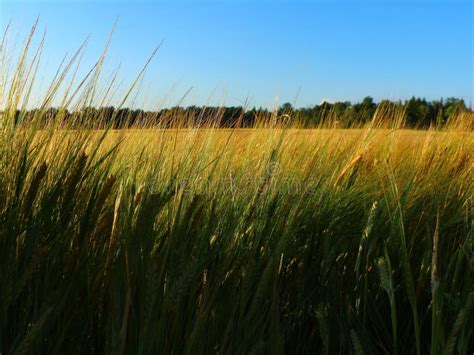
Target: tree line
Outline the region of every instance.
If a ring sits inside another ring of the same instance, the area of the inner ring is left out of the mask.
[[[38,117],[43,124],[55,120],[80,124],[92,123],[101,126],[110,126],[116,129],[137,126],[153,125],[158,124],[163,127],[171,127],[177,124],[194,125],[212,125],[231,128],[236,127],[251,127],[260,122],[272,120],[290,123],[296,123],[302,127],[315,127],[329,122],[341,127],[350,127],[362,125],[370,121],[378,114],[384,120],[394,120],[402,118],[406,127],[417,128],[425,128],[446,123],[450,117],[462,112],[468,112],[472,113],[472,109],[467,107],[463,99],[452,98],[430,101],[423,98],[413,98],[403,101],[394,101],[384,100],[377,103],[370,96],[357,103],[353,103],[349,101],[329,103],[325,102],[311,107],[295,108],[289,103],[285,103],[275,110],[254,107],[250,109],[241,106],[219,107],[190,106],[186,107],[177,106],[156,111],[146,111],[139,109],[104,107],[99,108],[87,107],[71,112],[65,109],[51,108],[45,110],[15,111],[15,122],[34,120]]]

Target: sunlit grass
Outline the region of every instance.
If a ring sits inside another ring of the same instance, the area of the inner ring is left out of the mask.
[[[474,249],[473,194],[474,135],[454,118],[449,126],[416,131],[393,128],[378,116],[369,127],[349,130],[327,129],[303,130],[269,122],[254,129],[183,128],[162,130],[159,126],[118,131],[89,129],[59,124],[54,117],[46,127],[37,125],[44,111],[31,122],[13,122],[32,76],[25,76],[27,65],[20,58],[13,81],[1,89],[4,94],[0,149],[0,353],[360,353],[467,353],[474,348]],[[80,122],[94,122],[98,117],[78,116]],[[91,84],[77,88],[88,97]]]

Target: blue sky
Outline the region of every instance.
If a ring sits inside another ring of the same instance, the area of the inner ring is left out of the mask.
[[[15,33],[22,37],[40,14],[40,31],[47,29],[43,61],[45,68],[42,72],[45,81],[66,53],[75,50],[87,35],[91,35],[82,64],[83,72],[87,71],[99,54],[115,19],[119,17],[106,65],[110,71],[120,65],[120,76],[123,87],[127,87],[158,43],[165,41],[147,72],[141,88],[140,104],[149,107],[174,105],[192,87],[185,99],[184,104],[214,104],[239,105],[246,100],[250,106],[270,106],[288,101],[300,106],[312,106],[324,99],[357,101],[368,95],[378,99],[405,99],[414,95],[432,99],[451,96],[462,97],[469,103],[473,98],[473,7],[471,1],[451,0],[413,0],[277,1],[110,1],[0,1],[0,15],[2,31],[10,19]]]

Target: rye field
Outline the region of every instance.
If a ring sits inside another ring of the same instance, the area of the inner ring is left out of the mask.
[[[468,353],[473,347],[474,318],[473,169],[474,133],[467,131],[415,131],[364,128],[356,130],[258,128],[242,130],[202,129],[156,129],[112,131],[50,129],[41,131],[22,126],[2,131],[0,181],[1,343],[2,353],[328,353],[414,353],[429,350],[434,353]]]
[[[0,137],[0,354],[171,354],[291,354],[336,353],[359,354],[471,354],[474,348],[474,140],[472,112],[457,115],[446,125],[420,130],[404,129],[402,111],[395,127],[381,115],[359,128],[344,129],[328,126],[310,129],[270,121],[245,129],[185,126],[172,128],[152,125],[119,130],[61,123],[61,110],[45,124],[39,124],[64,78],[61,71],[44,96],[44,105],[30,121],[21,121],[22,103],[29,100],[36,55],[21,54],[14,67],[2,67],[3,73],[10,73],[9,85],[3,85]],[[90,83],[68,93],[83,93],[80,103],[89,103],[97,78],[93,70]],[[85,113],[76,117],[81,123],[99,120]]]

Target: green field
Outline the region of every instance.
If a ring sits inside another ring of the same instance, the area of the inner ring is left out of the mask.
[[[427,353],[467,353],[474,347],[474,286],[473,168],[474,134],[456,129],[420,131],[376,129],[340,130],[257,129],[235,130],[212,129],[93,131],[52,129],[39,131],[26,125],[3,130],[0,145],[0,353],[335,353]]]

